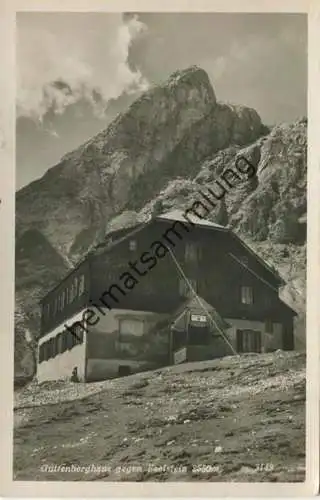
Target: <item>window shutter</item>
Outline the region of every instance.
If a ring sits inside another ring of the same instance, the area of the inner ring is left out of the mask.
[[[253,288],[250,286],[241,286],[241,303],[249,305],[253,303]]]
[[[137,241],[135,240],[130,240],[129,243],[129,250],[132,251],[136,251],[137,249]]]

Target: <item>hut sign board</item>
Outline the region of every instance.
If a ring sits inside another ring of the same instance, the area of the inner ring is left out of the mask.
[[[207,317],[206,315],[192,314],[191,315],[191,323],[195,324],[198,326],[206,326],[207,322]]]

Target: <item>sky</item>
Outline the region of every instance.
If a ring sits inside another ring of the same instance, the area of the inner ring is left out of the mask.
[[[218,100],[250,106],[256,109],[265,124],[271,125],[305,116],[307,112],[307,19],[304,14],[150,13],[21,13],[17,14],[17,87],[16,106],[17,112],[16,133],[17,189],[40,177],[64,155],[107,126],[117,113],[123,111],[142,92],[151,86],[165,80],[172,72],[195,64],[207,71]]]

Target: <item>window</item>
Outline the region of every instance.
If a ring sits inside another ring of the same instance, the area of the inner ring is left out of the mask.
[[[190,297],[194,296],[194,294],[193,289],[196,293],[197,291],[197,281],[194,279],[189,279],[188,277],[188,284],[184,278],[181,278],[179,282],[179,292],[180,296],[186,297]]]
[[[73,280],[69,289],[69,303],[71,303],[76,299],[78,292],[78,281],[76,277]]]
[[[58,337],[58,335],[56,335],[54,339],[53,346],[53,356],[55,356],[59,354]]]
[[[267,320],[265,323],[265,329],[266,333],[272,334],[273,332],[274,334],[273,322],[271,320]]]
[[[69,285],[69,288],[68,299],[69,304],[73,302],[76,297],[76,293],[77,293],[76,287],[74,281]]]
[[[45,359],[48,360],[50,359],[50,341],[47,341],[45,344]]]
[[[54,358],[55,356],[55,339],[56,338],[52,337],[49,342],[50,346],[50,358]]]
[[[80,297],[85,291],[85,276],[83,275],[81,275],[79,279],[79,289],[78,291]]]
[[[73,324],[72,329],[72,330],[74,333],[75,345],[78,344],[82,344],[83,340],[83,335],[84,331],[80,324],[75,324],[75,327]]]
[[[44,343],[44,352],[45,360],[49,360],[50,356],[50,346],[49,341],[48,341]]]
[[[201,253],[198,251],[200,250],[197,244],[192,242],[187,242],[185,246],[185,260],[188,262],[197,262],[199,255],[197,254]]]
[[[63,334],[62,332],[57,335],[57,353],[59,354],[63,352]]]
[[[126,319],[119,319],[119,329],[120,339],[122,339],[126,337],[137,336],[142,336],[144,332],[144,323],[142,320],[133,318],[129,319],[130,318]]]
[[[73,301],[76,297],[77,299],[78,293],[78,279],[79,278],[75,277],[73,282],[74,292],[73,297]]]
[[[47,342],[44,343],[45,354],[44,356],[45,360],[49,360],[49,359],[54,357],[54,338],[50,338]]]
[[[78,342],[78,339],[75,332],[73,332],[75,331],[71,332],[72,338],[72,347],[76,346]]]
[[[135,240],[130,240],[129,243],[129,250],[132,251],[136,251],[137,249],[137,241]]]
[[[68,331],[66,330],[65,329],[62,333],[62,352],[65,352],[68,348]]]
[[[139,340],[142,336],[144,332],[144,323],[142,320],[133,318],[128,318],[124,319],[119,319],[119,336],[116,348],[121,355],[129,356],[136,356],[139,351]]]
[[[66,332],[66,344],[67,344],[66,348],[70,350],[75,344],[75,335],[71,332],[68,329]]]
[[[44,359],[46,362],[49,358],[49,353],[48,342],[46,342],[43,344],[44,352]]]
[[[65,306],[65,302],[66,296],[65,290],[64,290],[61,295],[61,310],[63,310]]]
[[[248,286],[242,286],[241,289],[241,303],[249,305],[253,303],[253,291],[252,287]]]
[[[261,332],[252,330],[237,330],[237,351],[241,353],[242,352],[261,352]]]

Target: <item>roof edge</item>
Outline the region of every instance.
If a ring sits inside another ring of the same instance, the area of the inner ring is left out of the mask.
[[[230,232],[236,240],[237,239],[246,249],[250,253],[275,277],[279,283],[279,287],[281,285],[285,285],[287,284],[285,280],[281,277],[279,273],[274,269],[247,244],[238,234],[231,230]]]

